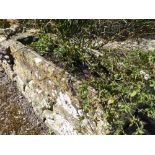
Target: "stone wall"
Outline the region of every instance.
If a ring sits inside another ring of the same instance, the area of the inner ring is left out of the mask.
[[[0,51],[1,58],[0,59],[0,63],[2,64],[10,78],[16,82],[19,89],[30,102],[31,102],[35,112],[47,125],[55,134],[71,135],[82,134],[104,134],[103,127],[105,123],[103,118],[103,109],[97,104],[93,112],[85,113],[82,108],[82,101],[78,92],[79,87],[81,82],[77,80],[64,70],[58,67],[51,62],[49,62],[39,55],[34,51],[28,48],[17,40],[18,37],[13,37],[9,39],[5,38],[1,35],[3,38],[0,42],[0,46],[3,51],[4,52]],[[95,97],[96,93],[91,87],[88,87],[88,95],[91,101]],[[96,123],[94,120],[94,117],[98,118]]]

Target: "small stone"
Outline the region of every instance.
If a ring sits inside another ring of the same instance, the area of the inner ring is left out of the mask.
[[[4,35],[5,33],[4,29],[0,29],[0,35]]]
[[[6,37],[2,36],[0,36],[0,42],[2,42],[6,40]]]
[[[6,55],[3,57],[8,60],[10,58],[8,57],[10,56]]]
[[[2,70],[4,69],[0,67],[0,72],[4,71]]]
[[[3,76],[5,75],[0,73],[0,78],[5,77]]]
[[[37,65],[39,63],[42,62],[42,59],[40,58],[36,58],[34,59]]]
[[[19,96],[19,99],[23,99],[23,96]]]

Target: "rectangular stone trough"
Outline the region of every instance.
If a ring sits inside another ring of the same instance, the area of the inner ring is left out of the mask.
[[[46,60],[34,51],[30,49],[26,46],[14,39],[15,40],[6,40],[0,43],[1,48],[5,45],[6,51],[4,55],[8,55],[12,62],[13,63],[8,63],[8,61],[1,59],[0,64],[1,62],[3,66],[12,79],[15,80],[19,89],[29,101],[32,105],[36,114],[46,123],[50,130],[54,131],[56,135],[57,134],[64,135],[89,134],[105,134],[104,129],[105,122],[103,118],[103,109],[98,105],[94,108],[94,112],[85,113],[82,108],[83,103],[78,92],[81,82],[77,80],[64,70],[58,67],[53,63]],[[96,97],[96,92],[90,87],[88,87],[88,91],[89,99],[91,100]],[[94,118],[97,118],[97,121],[94,121]]]

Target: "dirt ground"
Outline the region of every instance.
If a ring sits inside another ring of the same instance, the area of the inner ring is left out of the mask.
[[[8,78],[3,69],[1,65],[0,67],[0,134],[3,135],[43,135],[48,134],[48,130],[44,123],[40,120],[39,120],[35,114],[31,105],[22,95],[17,89],[14,82],[11,82]]]

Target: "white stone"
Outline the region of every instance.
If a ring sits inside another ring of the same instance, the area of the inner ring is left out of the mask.
[[[36,89],[36,92],[39,94],[41,94],[43,91],[39,89]]]
[[[42,62],[42,59],[37,57],[38,58],[34,58],[36,64],[40,64],[38,63]]]
[[[46,119],[45,123],[47,123],[52,129],[56,131],[61,135],[77,135],[76,131],[74,130],[72,125],[58,113],[53,113],[53,112],[49,110],[45,110],[43,113],[43,117],[47,118]]]
[[[0,36],[0,42],[2,42],[6,40],[6,37],[2,36]]]
[[[34,71],[36,72],[34,73],[36,78],[38,79],[39,78],[38,71]]]
[[[83,111],[81,109],[79,110],[78,111],[79,116],[82,116],[83,115]]]
[[[48,80],[48,84],[52,85],[50,84],[52,84],[51,80]]]
[[[81,122],[81,127],[84,128],[88,125],[88,121],[89,120],[85,119]]]
[[[53,90],[51,93],[52,96],[54,97],[58,94],[56,90]]]
[[[60,92],[58,97],[57,100],[57,104],[61,106],[70,114],[75,118],[78,118],[78,114],[76,109],[75,108],[72,104],[70,98],[67,94]]]

